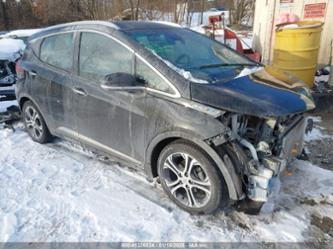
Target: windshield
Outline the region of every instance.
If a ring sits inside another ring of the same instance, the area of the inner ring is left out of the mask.
[[[186,29],[179,29],[167,28],[169,29],[151,30],[133,30],[127,31],[128,35],[146,48],[154,52],[163,59],[171,63],[179,69],[183,69],[191,73],[194,77],[210,81],[214,81],[225,78],[227,76],[234,77],[235,67],[250,66],[255,66],[256,64],[252,61],[219,43],[202,35]]]

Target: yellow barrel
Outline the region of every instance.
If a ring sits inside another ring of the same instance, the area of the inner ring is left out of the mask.
[[[305,82],[310,87],[312,87],[314,82],[314,77],[317,65],[318,54],[320,45],[320,39],[323,23],[318,21],[301,21],[296,23],[296,25],[288,26],[279,26],[276,31],[273,62],[273,66],[284,71],[289,72]]]

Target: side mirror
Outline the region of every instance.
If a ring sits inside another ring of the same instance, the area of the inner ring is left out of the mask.
[[[103,79],[101,87],[106,90],[128,91],[137,90],[141,90],[145,89],[146,85],[146,81],[143,78],[134,76],[134,75],[126,73],[113,73],[105,76],[104,81]]]

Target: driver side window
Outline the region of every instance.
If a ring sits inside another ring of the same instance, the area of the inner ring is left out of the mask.
[[[79,65],[79,75],[85,78],[91,79],[97,81],[104,79],[106,75],[114,73],[127,73],[132,74],[133,62],[133,53],[109,37],[101,34],[90,32],[82,32],[80,42]]]
[[[138,58],[136,58],[136,75],[144,78],[147,82],[149,88],[170,94],[174,94],[175,92],[174,91],[166,81],[156,72],[145,63],[145,62]]]

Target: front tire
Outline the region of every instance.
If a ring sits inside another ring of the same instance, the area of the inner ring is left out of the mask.
[[[180,140],[181,141],[176,141],[166,146],[161,153],[158,160],[158,171],[160,180],[162,187],[169,198],[177,204],[181,208],[192,214],[210,214],[217,210],[220,206],[223,195],[223,189],[226,187],[214,163],[205,152],[194,145]]]
[[[25,126],[29,134],[33,141],[37,142],[42,144],[51,141],[52,137],[46,124],[40,112],[36,106],[36,105],[31,102],[32,101],[28,101],[24,103],[23,108],[23,117]]]

